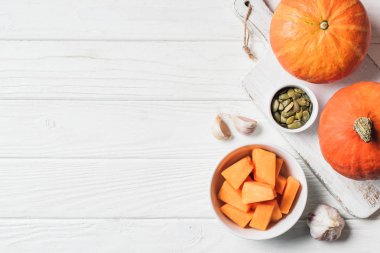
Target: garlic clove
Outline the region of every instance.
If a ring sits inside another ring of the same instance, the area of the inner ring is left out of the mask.
[[[312,237],[318,240],[322,240],[329,241],[337,240],[341,235],[341,233],[345,225],[345,221],[344,220],[336,209],[332,207],[327,205],[322,204],[317,206],[317,207],[313,213],[309,213],[307,223],[310,228],[310,233]]]
[[[248,135],[252,134],[255,130],[257,126],[257,121],[254,120],[243,116],[235,115],[230,115],[230,116],[237,131],[241,133],[241,134]]]
[[[228,126],[225,122],[220,115],[218,115],[215,120],[211,130],[214,137],[219,140],[227,140],[232,138],[232,135],[230,130]]]

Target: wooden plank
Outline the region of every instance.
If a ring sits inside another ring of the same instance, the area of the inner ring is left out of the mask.
[[[320,242],[311,238],[307,227],[304,221],[298,222],[293,229],[276,239],[263,241],[253,241],[241,239],[231,234],[213,220],[180,220],[16,220],[12,221],[6,220],[0,220],[0,250],[7,253],[34,252],[48,252],[63,253],[80,252],[84,253],[103,252],[183,252],[248,252],[253,250],[257,252],[271,252],[275,253],[288,252],[303,253],[307,248],[307,252],[314,253],[324,252],[328,253],[343,252],[376,252],[380,245],[376,231],[380,225],[380,221],[349,220],[347,228],[343,232],[342,239],[335,242]]]
[[[68,0],[64,2],[57,0],[35,0],[31,2],[27,0],[20,0],[16,1],[0,1],[0,18],[1,30],[0,39],[7,40],[210,40],[214,41],[225,40],[242,40],[242,26],[232,15],[230,1],[197,0],[193,1],[179,0],[175,1],[167,0],[156,1],[152,0],[143,1],[135,0],[128,1],[118,0],[114,1],[88,0],[77,1],[73,0]],[[363,0],[372,21],[374,33],[373,42],[380,42],[380,27],[375,24],[380,24],[379,7],[376,0]],[[273,3],[279,0],[268,0]]]
[[[380,10],[380,6],[378,0],[361,0],[367,11],[372,25],[372,40],[371,38],[372,43],[380,43],[380,14],[379,16]],[[271,10],[274,10],[280,1],[281,0],[265,0]],[[243,1],[245,0],[240,0]]]
[[[251,63],[243,53],[240,42],[115,42],[19,42],[2,42],[0,44],[0,99],[75,99],[86,100],[90,99],[113,100],[243,100],[247,99],[240,87],[239,78],[248,70]]]
[[[247,96],[242,91],[239,78],[248,70],[252,63],[242,51],[240,42],[149,42],[144,43],[136,42],[4,42],[0,43],[0,99],[11,99],[106,100],[246,100]],[[378,53],[380,45],[372,44],[369,52],[380,65],[380,59]],[[261,57],[265,52],[263,44],[255,42],[255,48],[258,52],[257,56]]]
[[[136,0],[125,1],[121,0],[110,1],[96,0],[68,0],[64,2],[57,0],[21,0],[17,1],[0,1],[0,16],[1,32],[0,39],[25,40],[214,40],[223,40],[240,39],[242,34],[241,26],[232,15],[230,2],[223,1],[201,0],[193,1],[179,0],[175,1],[167,0],[148,0],[144,1]]]
[[[209,185],[211,175],[218,161],[217,159],[192,159],[62,159],[57,160],[53,159],[0,159],[0,213],[0,217],[27,218],[55,217],[86,218],[176,218],[184,217],[205,218],[213,217],[209,202]],[[336,202],[324,189],[316,178],[309,172],[305,170],[310,191],[307,206],[303,218],[320,203],[327,203],[337,207]],[[350,217],[344,211],[340,210],[346,217]]]
[[[263,142],[281,145],[285,144],[278,133],[274,133],[272,126],[262,118],[255,106],[248,101],[241,102],[225,101],[83,101],[38,101],[30,100],[26,101],[0,100],[0,130],[2,137],[0,144],[0,158],[141,158],[145,159],[154,158],[200,158],[217,159],[234,148],[246,144]],[[259,126],[255,134],[249,137],[243,136],[235,132],[235,139],[228,142],[218,141],[212,137],[210,128],[218,112],[235,112],[258,120]]]

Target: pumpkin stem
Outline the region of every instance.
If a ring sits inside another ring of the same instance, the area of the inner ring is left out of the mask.
[[[320,28],[323,30],[327,30],[327,29],[329,26],[329,24],[327,20],[323,20],[320,24]]]
[[[368,118],[364,117],[360,117],[356,119],[354,123],[354,129],[363,141],[367,143],[371,141],[372,135],[372,128],[373,124],[371,120]]]

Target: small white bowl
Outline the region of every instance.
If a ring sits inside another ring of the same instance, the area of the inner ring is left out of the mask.
[[[272,121],[277,127],[286,132],[293,133],[298,133],[304,131],[314,124],[317,118],[319,109],[318,101],[314,93],[307,87],[303,85],[297,84],[289,84],[280,87],[272,92],[269,98],[268,112],[270,121]],[[306,124],[299,128],[295,129],[291,129],[285,128],[278,124],[273,117],[271,109],[272,103],[272,101],[277,92],[287,87],[290,88],[292,87],[302,89],[309,97],[313,105],[312,112],[309,119],[306,123]]]
[[[293,156],[282,148],[261,144],[254,144],[256,145],[243,146],[231,152],[219,163],[212,176],[210,187],[211,203],[217,219],[227,230],[240,237],[253,240],[261,240],[274,238],[288,231],[300,218],[305,208],[308,192],[306,177],[302,169]],[[241,228],[225,216],[220,210],[220,208],[224,203],[217,198],[217,194],[224,180],[220,173],[229,166],[246,156],[250,156],[253,148],[261,148],[275,153],[280,157],[284,159],[284,166],[281,173],[289,177],[291,175],[299,181],[301,185],[289,214],[285,215],[280,221],[270,226],[267,230],[263,231],[250,228]]]

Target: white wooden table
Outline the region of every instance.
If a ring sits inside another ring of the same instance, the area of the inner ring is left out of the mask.
[[[239,239],[222,228],[214,219],[208,201],[208,186],[210,174],[219,159],[229,151],[244,144],[263,142],[286,146],[281,137],[250,102],[240,87],[240,78],[250,68],[251,63],[242,52],[242,26],[233,13],[231,0],[159,0],[65,0],[2,0],[0,7],[0,252],[82,252],[237,252],[242,251],[265,252],[375,252],[380,246],[378,235],[380,224],[379,213],[369,220],[357,220],[347,215],[310,172],[306,171],[310,188],[308,205],[302,220],[284,236],[270,241],[258,242]],[[348,221],[341,241],[333,243],[317,242],[309,236],[304,216],[319,203],[326,203],[339,208]],[[235,111],[259,120],[260,128],[252,137],[237,136],[233,141],[224,143],[213,140],[209,128],[218,111]],[[380,3],[376,0],[363,0],[372,19],[373,36],[370,54],[380,65]],[[279,0],[270,0],[269,5],[273,7]]]

